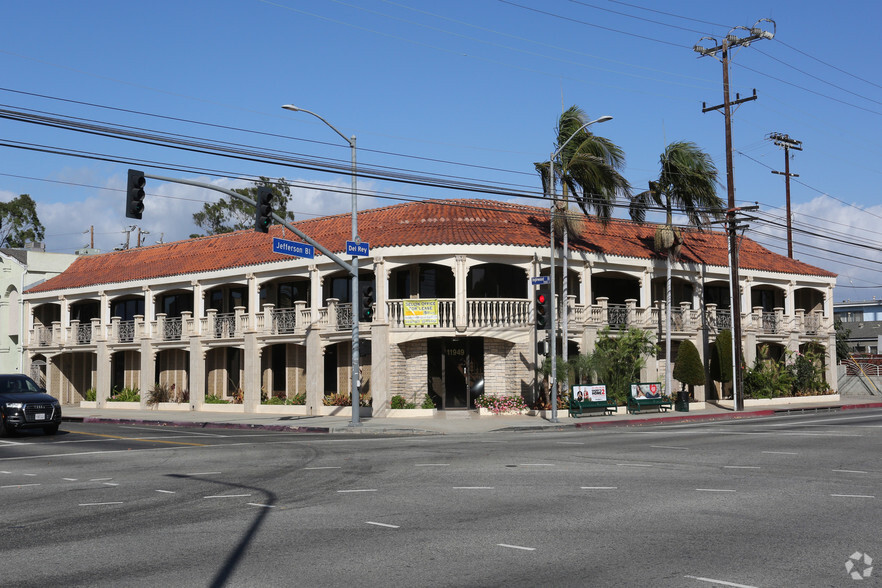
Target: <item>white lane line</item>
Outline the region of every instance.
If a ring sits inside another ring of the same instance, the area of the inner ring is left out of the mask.
[[[313,467],[305,467],[302,469],[307,470],[318,470],[337,469],[341,469],[341,466],[317,466]]]
[[[784,455],[799,455],[799,453],[795,452],[773,451],[764,451],[761,453],[765,454]]]
[[[649,446],[652,448],[664,449],[681,450],[685,450],[689,449],[688,447],[674,446],[654,445]]]
[[[697,488],[694,490],[701,492],[727,492],[732,493],[737,491],[733,489],[715,489],[701,488]]]
[[[497,546],[513,549],[528,551],[534,551],[537,549],[536,548],[521,546],[506,544],[497,544]]]
[[[21,442],[17,442],[5,440],[0,440],[0,443],[7,445],[19,445],[23,444]]]
[[[97,506],[110,505],[123,504],[123,502],[119,501],[115,502],[111,502],[91,503],[82,503],[77,506],[79,506],[83,507],[90,506]]]
[[[758,588],[754,586],[735,583],[721,580],[687,575],[686,574],[685,578],[687,578],[710,583],[738,588]]]
[[[71,481],[69,482],[76,481],[79,479],[72,478],[62,478],[62,480],[67,481]]]
[[[167,490],[157,489],[156,492],[161,493],[169,494],[173,494],[177,492]]]
[[[630,463],[617,463],[616,465],[620,466],[631,467],[654,467],[654,464],[631,463]]]
[[[471,486],[467,487],[453,487],[453,489],[458,490],[490,490],[494,489],[494,487],[488,486]]]
[[[726,469],[761,469],[760,466],[735,466],[729,465],[731,466],[723,466],[725,470]]]
[[[29,483],[31,484],[26,484],[8,485],[0,486],[0,489],[11,488],[19,488],[33,486],[39,486],[42,484],[36,483]]]
[[[838,469],[834,469],[833,472],[842,473],[847,473],[864,474],[868,473],[867,471],[855,470]]]
[[[0,471],[0,474],[10,474],[13,472],[7,471]]]
[[[38,475],[34,473],[24,473],[23,476],[34,477]]]
[[[572,442],[560,441],[562,442],[557,442],[558,444],[569,445],[585,445],[585,443],[583,442]]]
[[[876,497],[873,495],[859,495],[839,494],[833,494],[829,495],[832,497],[855,498],[868,498],[872,499]]]
[[[608,486],[582,486],[581,489],[586,490],[613,490],[618,489],[618,487]]]
[[[267,508],[275,508],[275,506],[274,505],[270,505],[257,503],[247,503],[247,505],[258,507]]]
[[[371,521],[366,521],[366,524],[383,527],[397,529],[401,526]]]
[[[376,489],[352,489],[348,490],[337,490],[337,493],[349,493],[370,492],[375,492],[378,490]]]
[[[118,483],[106,482],[104,482],[103,485],[114,487],[119,485]]]
[[[451,465],[448,463],[421,463],[419,464],[415,464],[415,467],[446,467]]]
[[[211,472],[203,472],[191,473],[181,474],[184,476],[198,476],[209,475],[220,474],[223,472],[218,471],[215,471]]]
[[[252,494],[238,494],[234,495],[215,495],[203,496],[204,499],[227,498],[235,498],[250,497]]]
[[[114,479],[111,477],[107,477],[109,478],[101,478],[91,479],[88,481],[93,482],[104,481],[108,481]]]

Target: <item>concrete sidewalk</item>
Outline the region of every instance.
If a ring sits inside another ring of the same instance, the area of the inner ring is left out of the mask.
[[[290,415],[216,412],[205,411],[188,412],[145,410],[81,408],[77,406],[63,406],[64,421],[71,422],[135,424],[184,427],[269,430],[308,433],[390,434],[397,435],[476,434],[498,432],[557,430],[669,424],[686,422],[726,420],[769,416],[774,414],[857,409],[882,408],[882,402],[856,402],[845,400],[828,403],[794,403],[785,407],[769,405],[738,412],[708,404],[704,409],[687,412],[647,412],[628,415],[622,406],[617,414],[569,417],[566,410],[558,410],[558,423],[539,416],[513,415],[499,415],[479,416],[475,411],[440,411],[432,418],[403,418],[361,417],[359,427],[351,426],[351,417],[329,416],[294,416]]]

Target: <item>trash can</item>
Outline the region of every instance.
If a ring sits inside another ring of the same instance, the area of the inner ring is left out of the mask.
[[[677,396],[675,402],[675,410],[682,412],[689,412],[689,395],[688,391],[684,390],[677,391]]]

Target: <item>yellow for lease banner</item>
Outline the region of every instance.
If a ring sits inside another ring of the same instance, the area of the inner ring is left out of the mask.
[[[437,325],[439,322],[439,307],[438,300],[403,300],[403,316],[405,325]]]

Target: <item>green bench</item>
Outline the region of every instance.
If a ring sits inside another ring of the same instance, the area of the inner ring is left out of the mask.
[[[606,397],[606,393],[605,386],[573,386],[571,390],[568,412],[570,417],[580,416],[584,414],[594,414],[601,411],[604,415],[617,412],[618,407],[614,401]],[[590,393],[593,389],[594,393]]]
[[[673,404],[670,399],[662,398],[646,398],[642,399],[632,398],[628,397],[627,409],[630,414],[639,413],[643,408],[652,407],[657,407],[659,412],[666,410],[670,410],[673,408]]]
[[[638,413],[645,408],[657,408],[659,412],[673,409],[673,403],[671,399],[660,396],[661,384],[657,383],[635,383],[630,385],[630,393],[627,400],[627,413]]]

